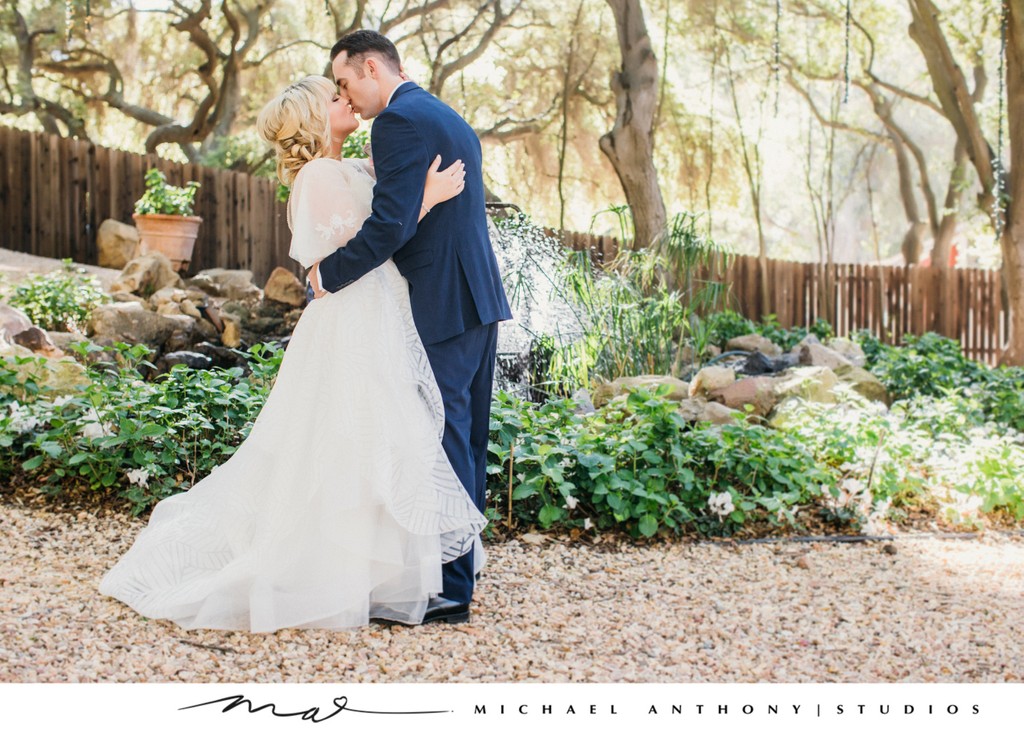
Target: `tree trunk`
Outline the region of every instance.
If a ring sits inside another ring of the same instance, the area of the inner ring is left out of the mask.
[[[1006,80],[1008,127],[1010,134],[1010,169],[1007,175],[1009,199],[1005,229],[1002,237],[1003,273],[1010,313],[1009,342],[1000,359],[1001,364],[1024,365],[1024,201],[1016,197],[1017,192],[1024,192],[1024,0],[1012,0],[1009,4],[1009,24],[1007,41]]]
[[[958,221],[958,214],[963,188],[961,184],[962,170],[967,161],[966,151],[963,145],[958,141],[955,147],[954,158],[954,168],[951,174],[943,209],[944,213],[938,230],[935,234],[931,257],[933,266],[944,268],[949,267],[953,239]]]
[[[619,178],[632,213],[635,233],[634,247],[650,247],[661,235],[668,220],[653,158],[653,122],[657,104],[658,67],[639,0],[607,0],[615,17],[622,60],[622,69],[612,75],[611,87],[616,99],[617,116],[613,129],[600,138],[600,147],[612,164]]]
[[[925,237],[929,230],[928,225],[922,222],[914,222],[909,227],[901,243],[901,251],[904,257],[904,260],[907,265],[917,265],[920,261],[923,254],[924,248]]]
[[[913,17],[909,30],[910,35],[920,48],[926,62],[935,92],[944,114],[955,130],[978,174],[982,189],[978,203],[984,211],[990,211],[994,200],[994,170],[991,150],[984,136],[975,107],[975,101],[968,88],[965,75],[955,59],[938,21],[939,12],[931,0],[908,0]],[[1020,0],[1010,0],[1010,6],[1020,13]]]

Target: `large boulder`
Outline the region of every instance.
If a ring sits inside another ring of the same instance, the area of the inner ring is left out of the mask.
[[[836,337],[829,341],[827,345],[828,348],[844,357],[853,365],[859,367],[864,367],[867,361],[866,356],[859,344],[847,338],[841,337]]]
[[[52,341],[47,332],[34,325],[14,335],[11,341],[15,344],[19,345],[28,349],[34,353],[43,355],[47,357],[56,358],[65,356],[64,352]]]
[[[826,367],[834,370],[840,366],[851,365],[850,361],[840,353],[820,344],[809,343],[804,345],[800,348],[799,361],[801,365],[807,365],[819,367]]]
[[[759,416],[767,416],[775,406],[777,399],[775,393],[775,378],[759,376],[744,378],[722,388],[711,391],[708,395],[708,400],[721,403],[732,409],[747,412],[747,405],[752,406],[752,413]]]
[[[18,334],[34,326],[30,318],[21,310],[6,304],[0,302],[0,342],[13,343],[13,337]]]
[[[274,301],[296,307],[303,306],[306,302],[305,288],[302,283],[293,273],[282,267],[276,267],[266,282],[264,289],[265,298]]]
[[[106,219],[100,226],[97,232],[98,264],[102,267],[117,269],[122,269],[138,255],[139,241],[139,235],[136,227],[111,219]]]
[[[886,404],[887,406],[891,404],[891,398],[882,382],[870,372],[860,367],[853,365],[843,365],[834,370],[836,376],[840,382],[849,385],[853,390],[867,399]]]
[[[803,346],[813,344],[822,344],[815,334],[809,333],[794,346],[789,352],[798,356]]]
[[[735,373],[732,368],[715,366],[701,368],[689,383],[689,397],[705,396],[711,392],[725,387],[736,381]]]
[[[247,270],[232,270],[221,268],[214,268],[201,271],[187,281],[188,287],[198,289],[210,295],[235,301],[256,302],[262,297],[262,292],[252,281],[253,273]]]
[[[64,332],[48,331],[47,334],[51,342],[55,344],[58,349],[65,353],[72,351],[71,346],[76,344],[83,343],[90,344],[90,340],[83,334],[75,332]]]
[[[146,310],[139,302],[107,304],[94,309],[90,317],[86,333],[100,345],[109,345],[117,342],[132,343],[143,343],[160,349],[166,340],[178,329],[191,329],[194,323],[191,318],[184,316],[167,316]]]
[[[719,425],[737,422],[740,417],[735,411],[727,406],[717,402],[709,402],[699,398],[689,398],[680,402],[677,412],[687,421],[691,423],[708,422]]]
[[[41,389],[55,394],[68,394],[80,392],[82,388],[91,383],[85,367],[69,357],[54,359],[35,354],[30,350],[19,345],[0,343],[0,360],[17,373],[16,382],[9,390],[20,397],[24,394],[24,384],[31,380]]]
[[[725,351],[732,351],[737,350],[751,352],[759,352],[767,356],[776,357],[781,356],[784,351],[770,340],[759,334],[753,333],[730,339],[725,346]]]
[[[34,325],[28,316],[21,310],[9,305],[0,303],[0,343],[10,345],[14,344],[26,348],[36,354],[57,358],[65,356],[62,350],[57,347],[47,332]]]
[[[170,260],[160,252],[151,252],[134,259],[127,264],[110,288],[112,294],[122,293],[133,294],[146,298],[166,287],[182,288],[184,284]]]
[[[833,403],[837,402],[833,389],[838,383],[838,379],[833,371],[829,367],[811,366],[793,367],[785,373],[773,379],[775,395],[778,402],[790,397],[801,398],[808,401],[823,403]]]
[[[652,375],[644,375],[631,377],[622,377],[610,382],[598,385],[592,397],[593,403],[597,408],[606,404],[616,397],[630,393],[638,389],[642,389],[653,392],[663,387],[667,387],[668,391],[663,397],[668,400],[679,401],[687,397],[689,388],[688,383],[670,376]]]

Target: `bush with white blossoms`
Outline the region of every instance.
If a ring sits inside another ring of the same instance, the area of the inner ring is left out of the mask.
[[[1001,509],[1020,521],[1024,516],[1024,435],[1014,429],[985,420],[969,397],[953,395],[942,398],[922,396],[894,403],[891,409],[849,395],[839,406],[790,401],[778,410],[772,423],[810,448],[821,463],[832,466],[840,477],[830,506],[854,513],[860,523],[870,522],[875,529],[882,527],[885,514],[898,519],[914,507],[937,502],[946,520],[957,524],[978,525],[977,509],[987,513]]]

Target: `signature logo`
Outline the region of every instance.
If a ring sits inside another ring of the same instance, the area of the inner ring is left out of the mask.
[[[418,715],[451,713],[451,710],[399,711],[385,711],[358,709],[351,707],[347,696],[339,696],[332,699],[333,710],[322,712],[320,707],[316,706],[304,710],[294,711],[279,711],[276,703],[269,702],[258,706],[245,696],[233,695],[183,707],[178,710],[185,710],[225,704],[220,713],[227,713],[239,708],[248,713],[253,714],[267,710],[273,716],[285,718],[295,717],[314,723],[322,723],[343,712],[377,715]]]

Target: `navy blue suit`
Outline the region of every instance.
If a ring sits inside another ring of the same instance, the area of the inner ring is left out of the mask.
[[[484,510],[489,415],[497,337],[497,322],[512,318],[486,226],[480,143],[474,131],[455,111],[417,85],[408,82],[396,90],[389,105],[375,119],[371,133],[371,146],[377,180],[373,193],[372,212],[354,238],[318,264],[321,287],[332,293],[355,281],[390,258],[409,283],[412,313],[444,400],[446,419],[443,447],[455,471],[480,511]],[[438,153],[442,156],[442,169],[461,158],[466,168],[465,188],[457,197],[437,205],[418,223],[427,170]],[[443,566],[444,597],[459,603],[470,603],[473,588],[472,553]]]

